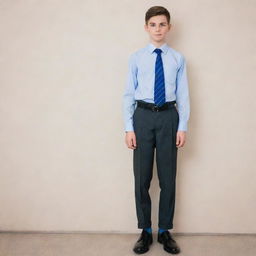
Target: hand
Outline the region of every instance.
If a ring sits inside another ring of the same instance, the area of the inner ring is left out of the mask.
[[[127,148],[134,149],[137,147],[136,143],[136,139],[135,132],[133,131],[130,131],[126,132],[126,136],[125,139],[126,145],[129,147]]]
[[[177,131],[176,138],[176,145],[179,149],[179,147],[183,147],[185,143],[186,135],[186,131]]]

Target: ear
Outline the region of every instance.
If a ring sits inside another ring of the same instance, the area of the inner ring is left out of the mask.
[[[172,27],[172,24],[170,22],[169,27],[169,31]]]
[[[144,28],[147,32],[148,30],[148,28],[146,24],[144,24]]]

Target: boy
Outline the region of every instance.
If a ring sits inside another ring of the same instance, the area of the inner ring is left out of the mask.
[[[185,144],[185,138],[190,111],[189,93],[186,69],[186,64],[184,56],[179,52],[168,46],[166,42],[166,35],[169,31],[171,27],[170,20],[170,15],[167,9],[161,6],[153,6],[146,12],[144,29],[149,33],[150,42],[147,46],[136,51],[130,56],[127,82],[123,98],[123,110],[126,136],[125,139],[128,148],[133,149],[133,164],[135,183],[135,193],[136,211],[138,222],[138,228],[143,229],[133,248],[134,252],[140,254],[147,252],[153,241],[152,237],[151,220],[151,201],[149,193],[149,189],[152,176],[154,153],[156,147],[156,158],[158,179],[161,190],[160,194],[158,228],[158,242],[162,244],[165,251],[175,254],[180,252],[180,248],[172,237],[168,230],[173,228],[173,222],[175,203],[175,189],[177,150]]]

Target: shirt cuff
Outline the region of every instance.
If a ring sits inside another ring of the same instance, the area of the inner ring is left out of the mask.
[[[187,131],[188,130],[187,123],[188,122],[180,121],[179,120],[178,131]]]
[[[131,123],[127,123],[125,126],[125,132],[132,131],[134,131],[133,124]]]

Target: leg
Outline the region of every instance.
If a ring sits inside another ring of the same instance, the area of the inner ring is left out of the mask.
[[[173,229],[173,221],[175,205],[176,176],[177,156],[176,138],[176,134],[178,126],[178,122],[179,118],[178,113],[175,107],[172,108],[158,113],[157,120],[158,125],[156,129],[156,156],[157,170],[159,181],[159,185],[161,190],[160,194],[159,207],[159,220],[158,224],[159,228],[164,229]]]
[[[136,108],[133,119],[134,121],[134,129],[136,137],[137,147],[133,152],[133,164],[135,183],[135,193],[136,211],[138,222],[138,228],[146,228],[151,227],[151,200],[149,192],[150,185],[152,177],[154,156],[155,138],[153,127],[152,112],[141,108]]]

